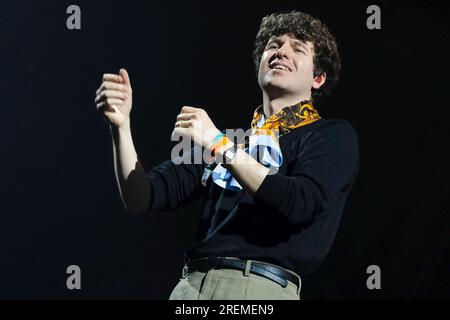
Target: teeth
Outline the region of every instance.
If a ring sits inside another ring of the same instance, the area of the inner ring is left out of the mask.
[[[288,68],[286,67],[281,65],[277,65],[272,68],[275,69],[286,70],[287,72]]]

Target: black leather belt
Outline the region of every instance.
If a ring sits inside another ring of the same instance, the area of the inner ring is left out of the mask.
[[[202,272],[206,272],[212,269],[233,269],[243,271],[245,270],[247,260],[225,258],[221,257],[211,257],[207,258],[198,259],[187,262],[183,271],[183,276],[190,272],[198,271]],[[299,278],[279,267],[269,264],[252,261],[251,263],[249,272],[269,279],[279,284],[284,288],[287,287],[287,280],[299,287]]]

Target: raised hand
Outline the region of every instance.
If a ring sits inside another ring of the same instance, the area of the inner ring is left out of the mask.
[[[129,76],[126,70],[122,68],[119,72],[119,74],[103,74],[102,82],[99,88],[96,92],[95,102],[98,110],[102,115],[106,121],[115,126],[120,127],[124,125],[129,125],[129,117],[132,107],[132,90]]]

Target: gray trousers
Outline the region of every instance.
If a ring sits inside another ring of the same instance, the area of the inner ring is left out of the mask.
[[[299,278],[299,287],[289,281],[287,287],[285,288],[269,279],[248,272],[252,260],[248,260],[245,271],[230,269],[212,269],[207,272],[202,272],[196,271],[188,274],[180,280],[170,295],[169,300],[300,300],[301,278],[296,274],[289,270],[285,269]]]

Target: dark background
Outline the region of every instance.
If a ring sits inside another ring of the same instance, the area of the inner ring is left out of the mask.
[[[93,97],[104,72],[116,72],[124,66],[130,73],[134,95],[132,127],[135,146],[146,170],[170,157],[170,134],[181,105],[204,107],[219,128],[248,125],[254,108],[262,102],[253,67],[252,48],[261,18],[271,12],[298,9],[322,18],[337,38],[343,62],[341,79],[333,94],[316,105],[324,118],[345,118],[353,124],[359,135],[361,165],[359,176],[349,197],[337,238],[327,258],[313,274],[303,279],[303,299],[333,299],[450,298],[450,218],[448,208],[448,122],[448,1],[363,1],[359,2],[287,1],[214,1],[153,2],[121,1],[9,1],[0,4],[0,132],[1,136],[0,299],[52,298],[73,299],[113,298],[166,299],[180,277],[184,250],[192,244],[200,202],[178,212],[136,216],[128,215],[123,208],[114,178],[111,137],[107,126],[96,110]],[[82,290],[69,291],[66,287],[66,266],[78,264],[82,271]],[[66,9],[71,3],[81,6],[82,30],[69,31],[66,27]],[[371,4],[380,5],[382,14],[382,30],[366,29],[366,8]],[[366,268],[373,263],[381,268],[381,290],[368,290]]]

